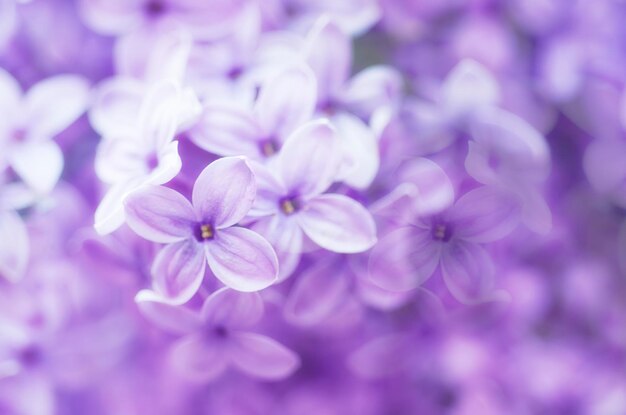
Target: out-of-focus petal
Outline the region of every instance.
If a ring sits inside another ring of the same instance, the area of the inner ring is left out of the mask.
[[[29,125],[27,130],[30,138],[52,138],[67,128],[86,111],[90,98],[90,87],[86,80],[82,77],[70,75],[61,75],[48,78],[34,85],[27,93],[25,97],[25,103]]]
[[[182,376],[189,380],[197,382],[207,382],[215,379],[221,375],[226,369],[228,365],[227,351],[223,342],[215,342],[200,333],[182,338],[171,348],[170,361],[174,369]]]
[[[28,233],[25,225],[20,217],[16,213],[9,211],[0,211],[0,243],[0,276],[12,282],[16,282],[20,280],[25,272],[28,261],[29,253],[29,246]]]
[[[401,180],[414,185],[417,189],[418,193],[414,202],[415,212],[420,215],[431,215],[442,211],[452,205],[454,198],[454,188],[449,178],[443,169],[436,163],[428,159],[420,157],[412,160],[404,165],[399,173]]]
[[[192,235],[195,222],[195,214],[189,202],[179,193],[169,188],[158,186],[148,186],[129,195],[124,202],[127,224],[139,235],[154,242],[165,243],[178,242]]]
[[[299,129],[288,139],[280,153],[278,161],[278,169],[280,176],[288,191],[297,196],[306,196],[319,194],[326,190],[336,178],[341,160],[338,147],[338,141],[335,130],[325,121],[317,121],[306,124]]]
[[[20,104],[22,97],[22,90],[19,84],[10,73],[0,67],[0,110],[4,115],[5,113],[6,121],[0,121],[0,129],[3,124],[9,120],[12,120],[16,112],[20,110]]]
[[[442,274],[447,287],[455,298],[459,301],[465,304],[475,304],[492,299],[493,289],[494,266],[489,255],[483,248],[476,244],[458,241],[447,245],[442,253],[441,262]]]
[[[317,87],[315,77],[311,70],[304,65],[290,67],[272,77],[261,86],[260,93],[255,105],[255,109],[258,121],[265,134],[269,134],[268,139],[283,139],[303,123],[309,120],[313,114],[316,104],[316,91]]]
[[[382,237],[372,250],[369,257],[368,273],[370,281],[384,289],[397,292],[404,292],[416,288],[432,276],[438,266],[442,249],[441,244],[434,241],[429,231],[411,226],[407,226],[395,230]]]
[[[378,146],[378,141],[372,130],[362,121],[358,118],[348,113],[340,113],[332,118],[332,123],[337,129],[337,135],[342,148],[344,157],[340,171],[338,174],[338,179],[353,187],[360,189],[368,187],[372,182],[378,172],[380,162]]]
[[[488,186],[482,186],[467,193],[460,198],[450,211],[448,218],[452,225],[455,236],[469,241],[481,243],[494,241],[505,237],[518,225],[520,218],[520,204],[518,198],[506,190]]]
[[[83,18],[87,24],[96,31],[103,34],[114,35],[125,33],[139,26],[144,19],[143,1],[139,0],[81,0],[79,3],[79,9]]]
[[[361,204],[346,196],[333,194],[319,195],[307,202],[306,206],[297,216],[298,222],[307,236],[320,246],[333,252],[346,253],[364,252],[376,243],[376,227],[373,219],[370,214]]]
[[[442,87],[441,103],[444,107],[449,117],[455,119],[466,115],[471,112],[483,107],[497,104],[500,98],[500,89],[496,80],[488,70],[480,64],[473,60],[467,59],[460,62],[448,75]]]
[[[242,329],[254,326],[262,317],[264,313],[264,304],[260,295],[255,292],[239,292],[225,287],[213,293],[206,299],[203,305],[201,314],[205,323],[214,326],[220,326],[231,329]]]
[[[202,116],[197,124],[190,130],[189,135],[192,141],[202,149],[223,156],[247,156],[257,160],[261,157],[261,129],[255,120],[244,112],[236,109],[211,105],[206,107]]]
[[[262,335],[251,333],[236,333],[233,340],[233,343],[229,349],[229,353],[232,364],[245,373],[258,378],[272,380],[277,380],[285,378],[292,374],[299,367],[300,359],[294,352],[272,339]]]
[[[231,226],[243,219],[252,206],[256,193],[256,185],[254,175],[244,158],[236,157],[226,157],[213,162],[202,171],[195,182],[192,195],[192,203],[200,219],[206,221],[217,229]]]
[[[318,102],[323,104],[335,98],[348,78],[350,73],[352,62],[352,49],[349,37],[337,26],[327,18],[320,18],[308,35],[305,50],[306,59],[316,76],[318,88]]]
[[[399,72],[389,66],[376,65],[368,68],[360,72],[350,79],[341,97],[342,103],[348,107],[352,111],[365,119],[369,119],[375,111],[382,107],[395,108],[398,104],[401,96],[403,84],[402,78]]]
[[[262,290],[273,284],[276,280],[278,272],[278,261],[275,253],[270,243],[258,234],[245,228],[234,227],[223,229],[216,232],[215,238],[205,244],[205,251],[209,265],[215,276],[227,286],[237,291],[250,292]]]
[[[89,119],[92,126],[100,135],[109,138],[121,136],[127,136],[136,130],[139,111],[142,95],[144,88],[141,82],[134,79],[123,77],[118,77],[104,81],[97,87],[93,103],[89,111]]]
[[[315,265],[299,274],[298,278],[288,297],[284,312],[290,321],[303,325],[310,325],[318,323],[329,317],[332,313],[342,302],[348,294],[348,278],[343,267],[339,266],[336,261],[329,261],[320,265]]]
[[[62,173],[64,164],[62,152],[58,145],[52,140],[37,142],[26,142],[14,148],[11,153],[9,162],[17,174],[35,191],[44,194],[49,193],[57,183]]]
[[[198,314],[185,307],[177,305],[170,304],[169,301],[157,293],[149,290],[142,290],[136,295],[135,300],[140,311],[151,323],[162,329],[175,334],[185,334],[195,332],[201,328],[201,320]]]
[[[190,239],[189,239],[165,246],[156,256],[152,265],[151,272],[153,279],[153,284],[156,291],[164,296],[170,304],[176,305],[185,303],[190,300],[200,287],[204,276],[206,265],[206,260],[201,245]]]

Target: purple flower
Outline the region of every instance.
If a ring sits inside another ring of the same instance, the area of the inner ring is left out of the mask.
[[[202,118],[190,132],[191,140],[200,147],[216,154],[225,156],[244,155],[255,160],[265,160],[278,153],[289,136],[300,126],[311,119],[316,103],[316,80],[310,69],[303,65],[293,65],[265,81],[261,86],[254,108],[249,112],[223,105],[209,104],[205,109]],[[292,91],[298,91],[297,95]]]
[[[24,95],[16,80],[7,72],[0,68],[0,112],[4,114],[0,123],[0,170],[9,165],[27,185],[36,191],[43,194],[50,192],[57,182],[63,170],[63,154],[53,138],[62,132],[81,116],[87,107],[89,95],[89,86],[83,78],[70,75],[60,75],[43,80],[32,87]]]
[[[168,331],[186,335],[173,345],[171,352],[171,361],[175,369],[183,376],[191,380],[205,382],[219,377],[230,367],[256,378],[271,380],[278,380],[290,376],[299,366],[299,358],[295,353],[269,337],[249,331],[262,318],[264,311],[263,301],[258,293],[240,293],[227,288],[223,288],[211,294],[204,302],[199,314],[182,308],[138,298],[139,304],[146,316],[156,324]]]
[[[204,276],[206,263],[217,278],[227,286],[240,291],[256,291],[266,288],[276,280],[278,269],[276,254],[269,243],[258,234],[245,228],[233,226],[242,220],[253,204],[256,192],[255,177],[243,158],[222,158],[212,163],[201,172],[194,184],[191,203],[179,193],[169,188],[153,186],[147,187],[132,194],[125,201],[127,224],[139,235],[154,242],[168,244],[157,254],[152,269],[155,291],[171,303],[185,303],[198,291]]]
[[[430,278],[436,270],[440,268],[445,284],[455,298],[464,303],[474,303],[492,299],[494,267],[488,252],[481,244],[499,240],[511,232],[519,222],[519,206],[514,198],[492,187],[485,186],[472,190],[459,198],[452,207],[443,212],[427,216],[416,216],[403,226],[396,228],[385,235],[371,252],[369,266],[370,277],[375,284],[392,291],[403,291],[415,289]]]
[[[95,168],[99,178],[111,186],[95,212],[95,228],[101,235],[112,232],[124,223],[123,200],[144,185],[158,185],[166,183],[176,176],[181,168],[181,162],[178,152],[178,142],[174,140],[176,132],[190,123],[199,113],[199,104],[191,91],[183,90],[174,82],[164,81],[153,85],[143,98],[140,105],[135,101],[136,95],[123,96],[119,94],[113,94],[114,102],[110,107],[98,109],[92,116],[92,123],[102,131],[103,139],[99,146],[95,164]],[[129,118],[124,112],[131,112],[135,108],[137,120]]]
[[[257,199],[249,215],[251,220],[256,220],[255,227],[272,241],[279,253],[291,253],[298,257],[303,248],[303,240],[304,234],[322,248],[338,253],[353,253],[362,252],[372,247],[376,241],[376,231],[374,222],[370,214],[361,204],[346,196],[338,194],[324,194],[336,178],[340,160],[337,150],[337,141],[334,130],[327,122],[319,121],[304,125],[292,135],[276,158],[275,168],[269,169],[257,164],[253,165],[258,183]]]

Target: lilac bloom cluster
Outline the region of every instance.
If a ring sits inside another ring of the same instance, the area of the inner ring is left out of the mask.
[[[626,2],[613,0],[0,0],[0,415],[150,414],[303,415],[532,415],[626,415],[626,116]]]

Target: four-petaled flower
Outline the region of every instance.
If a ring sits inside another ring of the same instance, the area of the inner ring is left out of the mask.
[[[234,226],[244,218],[254,202],[256,191],[254,175],[243,158],[227,157],[213,162],[202,171],[194,184],[191,203],[179,193],[167,187],[151,186],[132,194],[126,199],[125,206],[128,225],[138,234],[151,241],[167,244],[158,254],[153,264],[154,290],[168,301],[174,303],[185,303],[196,293],[202,283],[207,263],[215,276],[227,286],[240,291],[256,291],[266,288],[276,280],[278,271],[278,260],[270,244],[258,234],[246,228]]]

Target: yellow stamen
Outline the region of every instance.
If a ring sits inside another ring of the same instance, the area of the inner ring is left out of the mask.
[[[209,225],[201,225],[200,229],[201,231],[201,237],[204,239],[209,239],[213,237],[214,235],[214,233],[212,227]]]
[[[293,201],[288,199],[282,201],[280,206],[282,211],[286,214],[288,215],[292,214],[296,211],[296,207]]]

